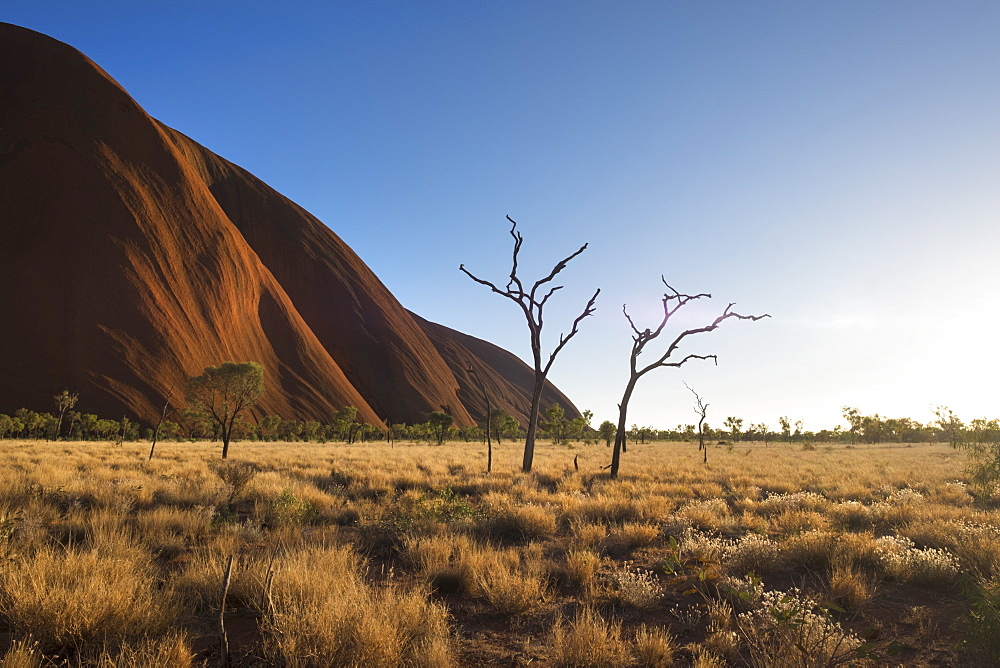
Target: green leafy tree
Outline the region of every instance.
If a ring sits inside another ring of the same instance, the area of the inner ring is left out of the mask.
[[[967,471],[970,477],[970,487],[980,502],[990,504],[1000,498],[1000,420],[975,419],[970,422],[961,445],[970,455],[970,464]]]
[[[494,438],[499,445],[503,438],[513,439],[518,437],[521,428],[519,422],[505,410],[501,408],[494,408],[491,413],[490,423]]]
[[[740,440],[742,432],[743,419],[732,417],[727,417],[724,423],[730,434],[730,438],[734,443]]]
[[[765,447],[768,445],[770,433],[770,427],[765,423],[758,423],[753,425],[752,424],[752,429],[758,434],[760,438],[764,443]]]
[[[872,416],[864,416],[862,419],[861,431],[864,441],[871,444],[877,444],[883,442],[884,428],[883,418],[877,413]]]
[[[542,428],[546,431],[554,443],[564,441],[567,427],[567,422],[564,409],[557,403],[556,403],[544,411],[545,419],[542,424]]]
[[[598,432],[601,438],[605,440],[607,447],[610,447],[612,439],[614,439],[617,428],[613,422],[606,420],[598,427]]]
[[[270,441],[274,440],[277,438],[282,420],[280,416],[274,415],[265,415],[260,421],[261,440]]]
[[[318,440],[321,426],[318,421],[311,420],[303,422],[303,436],[305,441],[314,441]]]
[[[99,418],[94,414],[81,414],[79,420],[79,425],[80,435],[83,440],[93,440],[96,436],[96,426]]]
[[[0,439],[5,438],[12,432],[14,425],[14,418],[5,414],[0,414]]]
[[[783,416],[779,418],[779,422],[783,437],[785,441],[791,441],[791,424],[787,416]]]
[[[358,412],[356,407],[349,405],[333,413],[331,417],[331,425],[339,440],[347,442],[351,442],[356,432],[356,426]]]
[[[857,408],[845,406],[841,408],[844,419],[848,422],[851,443],[854,443],[861,432],[864,419]],[[782,429],[788,429],[787,418],[783,418],[787,421],[782,423]]]
[[[59,394],[54,396],[55,404],[58,412],[55,428],[54,440],[58,440],[61,436],[62,425],[64,417],[67,411],[73,408],[76,404],[79,398],[78,393],[71,393],[65,389]]]
[[[954,448],[958,446],[964,425],[955,413],[949,408],[945,406],[939,405],[932,410],[936,418],[935,423],[945,435],[948,441]]]
[[[37,412],[24,408],[20,408],[15,411],[15,417],[19,419],[23,425],[22,430],[27,438],[32,439],[37,438],[38,432],[43,422],[42,416]]]
[[[428,424],[432,433],[436,439],[438,445],[441,445],[445,439],[453,423],[453,417],[445,412],[435,411],[428,414]]]
[[[264,367],[256,362],[235,363],[226,362],[217,367],[207,367],[203,374],[188,379],[185,393],[189,405],[197,412],[202,414],[216,426],[223,444],[222,459],[227,459],[229,446],[238,419],[242,413],[254,405],[264,393]]]

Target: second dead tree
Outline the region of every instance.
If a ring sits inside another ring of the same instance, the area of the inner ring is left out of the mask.
[[[707,463],[707,447],[704,441],[703,425],[705,421],[709,404],[704,403],[703,398],[685,383],[685,385],[692,393],[696,400],[694,411],[699,417],[698,427],[699,445],[699,451],[703,451],[703,463]]]
[[[680,293],[669,285],[661,275],[661,280],[669,291],[662,298],[663,317],[655,330],[639,331],[623,304],[623,313],[633,332],[633,344],[630,359],[630,377],[619,406],[619,419],[610,469],[610,476],[615,479],[618,475],[621,455],[625,448],[628,405],[638,380],[651,370],[662,367],[679,367],[691,359],[711,359],[717,362],[717,355],[706,355],[690,354],[677,361],[668,361],[685,338],[692,335],[715,330],[726,320],[731,318],[755,321],[769,316],[768,314],[758,315],[743,315],[731,310],[735,303],[729,303],[722,313],[709,324],[705,326],[686,330],[677,335],[660,357],[640,369],[637,359],[648,343],[658,338],[674,314],[688,303],[701,298],[711,298],[711,294],[705,293],[690,295]]]

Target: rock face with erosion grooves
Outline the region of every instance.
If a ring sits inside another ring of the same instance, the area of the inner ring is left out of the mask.
[[[358,407],[360,418],[372,423],[425,421],[428,411],[447,409],[462,426],[483,418],[483,398],[464,370],[474,363],[496,402],[523,420],[529,405],[532,375],[526,364],[494,345],[421,319],[405,309],[360,259],[330,228],[253,176],[148,116],[103,70],[73,48],[38,33],[8,24],[0,24],[0,257],[0,379],[0,413],[23,407],[51,411],[53,395],[65,388],[81,393],[78,409],[107,416],[128,415],[148,422],[157,418],[165,400],[181,406],[185,378],[224,361],[259,361],[265,366],[267,390],[258,410],[288,418],[325,420],[330,412],[348,404]],[[555,387],[548,387],[545,400],[560,401],[571,418],[579,413]]]

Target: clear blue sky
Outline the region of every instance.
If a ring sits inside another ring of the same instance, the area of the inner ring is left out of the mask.
[[[520,221],[523,277],[539,277],[586,241],[591,247],[560,276],[566,286],[548,306],[545,340],[550,348],[599,286],[598,310],[557,360],[550,377],[583,409],[612,420],[626,380],[630,333],[620,309],[626,302],[639,327],[656,326],[662,275],[683,292],[712,292],[716,299],[689,309],[684,325],[702,325],[733,300],[740,311],[773,314],[758,323],[732,322],[685,345],[683,353],[717,353],[720,361],[655,371],[640,382],[628,421],[664,427],[695,421],[684,380],[709,401],[709,422],[718,426],[730,415],[775,426],[781,414],[817,430],[841,422],[841,406],[929,422],[931,404],[948,404],[964,418],[998,416],[1000,293],[1000,3],[955,1],[691,2],[60,2],[5,0],[0,19],[46,33],[83,51],[116,78],[150,114],[247,169],[318,216],[351,245],[405,306],[433,320],[494,342],[528,358],[527,332],[517,308],[458,273],[460,262],[482,277],[502,281],[509,269],[511,247],[505,213]]]

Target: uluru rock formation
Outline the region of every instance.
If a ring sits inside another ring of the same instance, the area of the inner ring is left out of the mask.
[[[53,395],[65,388],[81,393],[80,409],[111,417],[121,414],[152,422],[166,400],[181,406],[185,378],[224,361],[260,361],[266,368],[267,390],[259,411],[299,419],[324,419],[337,408],[354,404],[367,422],[422,422],[430,411],[446,409],[460,426],[482,419],[486,407],[467,370],[473,364],[495,402],[523,421],[530,404],[532,372],[519,358],[491,344],[422,319],[403,308],[367,266],[330,228],[252,175],[148,116],[107,73],[72,47],[28,29],[0,23],[0,305],[0,413],[23,407],[50,411]],[[558,401],[572,418],[580,413],[554,386],[548,386],[542,405]]]

